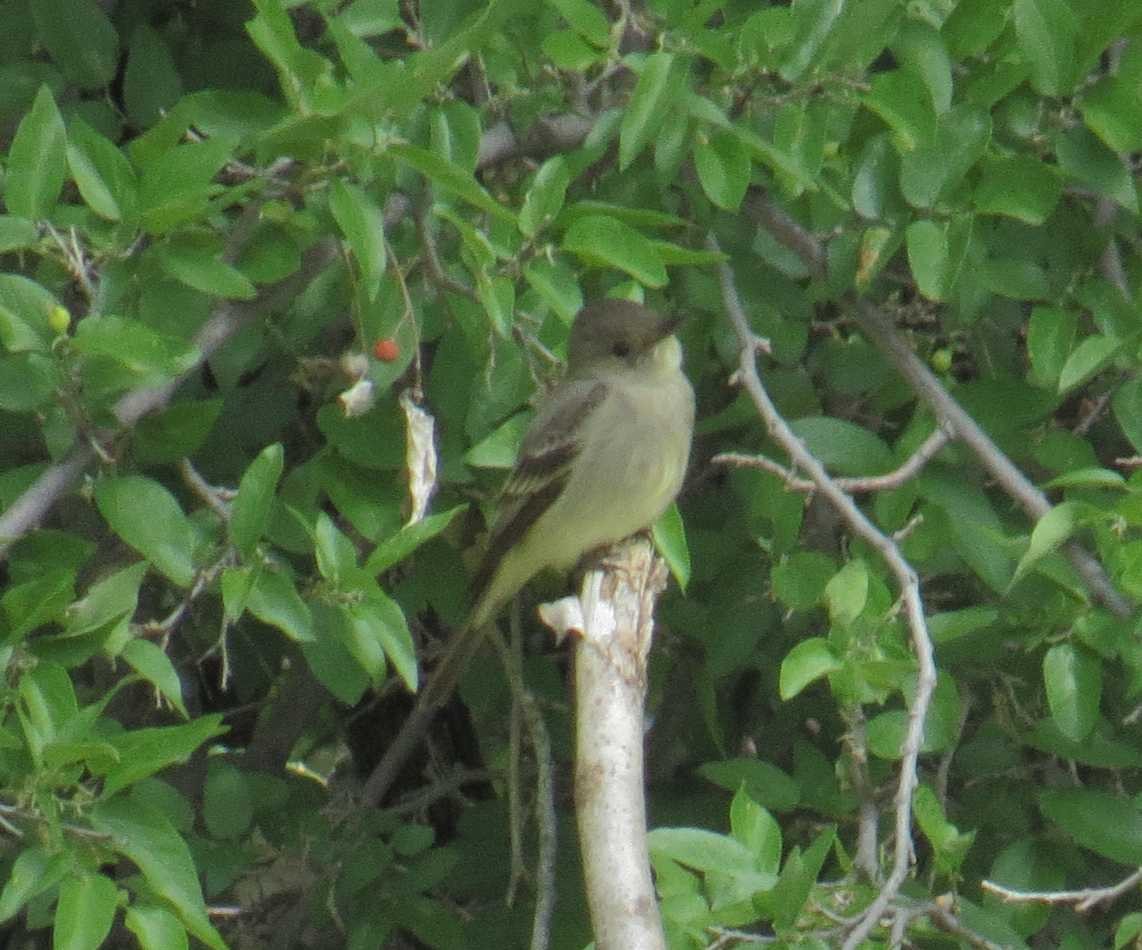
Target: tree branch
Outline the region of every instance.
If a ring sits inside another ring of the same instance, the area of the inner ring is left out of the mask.
[[[1052,508],[1050,501],[1021,472],[952,396],[897,332],[881,311],[866,300],[857,300],[854,313],[859,325],[890,361],[913,390],[935,413],[941,425],[965,443],[1004,491],[1019,504],[1030,517],[1036,521]],[[827,277],[826,255],[821,243],[782,209],[773,204],[760,190],[751,190],[744,207],[749,215],[782,243],[800,256],[816,280]],[[1133,605],[1117,591],[1097,559],[1073,540],[1063,547],[1067,556],[1093,597],[1122,619],[1132,615]]]
[[[844,950],[855,950],[876,925],[897,894],[907,874],[912,855],[911,818],[912,796],[918,782],[917,767],[926,716],[936,681],[933,651],[924,613],[918,577],[893,540],[877,529],[846,493],[842,491],[778,413],[762,383],[757,369],[755,340],[737,292],[731,268],[725,262],[718,267],[724,305],[737,334],[741,350],[739,377],[771,436],[799,469],[805,471],[853,532],[879,553],[898,582],[917,663],[916,691],[909,708],[907,728],[901,750],[900,776],[895,797],[895,843],[892,869],[873,902],[863,912],[844,943]],[[716,239],[711,235],[707,240],[708,249],[721,252]]]
[[[665,569],[648,540],[637,537],[611,549],[606,568],[587,572],[579,599],[567,598],[540,611],[542,619],[558,633],[574,630],[583,631],[575,649],[576,748],[575,753],[575,797],[585,883],[596,946],[601,950],[664,950],[666,945],[650,869],[647,841],[643,756],[646,665],[652,635],[654,601],[667,582]]]
[[[1073,905],[1075,910],[1081,913],[1091,910],[1098,905],[1112,902],[1121,896],[1137,888],[1142,882],[1142,868],[1140,868],[1116,884],[1105,887],[1066,891],[1050,891],[1046,892],[1013,890],[989,880],[981,881],[981,888],[986,892],[993,894],[1008,903],[1036,903],[1056,905],[1062,904]]]
[[[936,429],[914,453],[900,466],[892,472],[877,476],[857,477],[839,477],[834,479],[837,486],[843,490],[852,493],[867,493],[898,488],[919,473],[927,463],[950,441],[950,437],[942,429]],[[757,468],[774,474],[781,478],[790,489],[802,492],[812,492],[817,486],[812,480],[799,478],[793,471],[763,456],[751,456],[738,453],[722,453],[713,457],[712,463]]]

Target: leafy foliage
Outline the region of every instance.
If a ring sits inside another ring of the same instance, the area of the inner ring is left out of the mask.
[[[1085,545],[1126,598],[1142,598],[1141,416],[1137,151],[1142,149],[1142,8],[1129,0],[799,0],[397,4],[396,0],[157,3],[4,0],[0,56],[0,543],[6,555],[0,604],[0,922],[61,946],[318,946],[379,947],[402,931],[433,947],[520,946],[530,927],[528,902],[502,907],[511,867],[503,783],[477,788],[463,810],[446,775],[417,810],[361,810],[351,798],[401,716],[391,698],[421,681],[418,659],[465,614],[466,568],[494,493],[581,302],[611,293],[689,315],[681,333],[701,406],[691,483],[656,535],[685,591],[662,600],[651,690],[652,856],[671,946],[696,947],[750,927],[796,946],[837,946],[848,917],[878,893],[860,823],[890,802],[917,671],[893,579],[878,556],[773,471],[712,464],[723,449],[780,456],[729,378],[739,364],[713,265],[728,261],[755,331],[770,340],[764,383],[800,438],[838,477],[884,476],[908,459],[937,426],[930,407],[852,315],[863,297],[1055,506],[1035,524],[963,444],[954,441],[912,477],[862,496],[862,506],[920,574],[939,673],[912,803],[916,857],[907,930],[915,945],[1126,946],[1142,929],[1136,893],[1085,917],[1065,905],[1003,905],[981,881],[1032,891],[1089,887],[1126,877],[1142,860],[1139,630],[1064,555],[1070,542]],[[442,758],[506,775],[509,697],[492,658],[478,658],[462,689],[471,727]],[[552,946],[582,946],[589,940],[565,801]],[[545,700],[559,769],[571,770],[558,652],[537,648],[524,666],[530,688]],[[433,474],[414,450],[405,394],[434,417],[439,455]],[[435,480],[432,515],[406,524],[416,480]]]

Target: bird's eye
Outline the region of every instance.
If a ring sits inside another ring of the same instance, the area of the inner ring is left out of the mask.
[[[630,345],[625,341],[616,341],[612,346],[612,351],[613,355],[620,358],[624,358],[628,357],[631,351]]]

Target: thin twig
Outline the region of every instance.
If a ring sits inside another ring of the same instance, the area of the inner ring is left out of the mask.
[[[222,303],[193,338],[199,357],[193,367],[161,384],[132,391],[120,398],[112,411],[121,431],[131,430],[141,418],[164,407],[184,380],[198,372],[200,366],[234,335],[239,329],[259,316],[286,308],[303,288],[335,258],[335,246],[332,241],[322,241],[310,248],[303,257],[300,267],[293,274],[269,288],[248,304]],[[80,439],[62,462],[48,467],[0,516],[0,562],[5,559],[11,546],[41,521],[58,500],[71,490],[97,456],[89,439]]]
[[[230,508],[229,504],[237,495],[236,489],[222,488],[210,485],[197,470],[189,458],[185,457],[180,460],[178,467],[180,474],[184,482],[198,498],[216,513],[223,522],[228,522],[230,518]]]
[[[854,866],[872,882],[877,882],[879,875],[878,848],[879,844],[879,814],[874,787],[869,774],[868,764],[867,724],[860,704],[851,704],[842,709],[842,714],[847,726],[845,742],[850,768],[851,779],[859,801],[857,844],[853,859]]]
[[[853,310],[857,321],[868,336],[888,358],[912,389],[934,412],[941,425],[965,443],[1006,493],[1018,503],[1031,518],[1037,521],[1053,508],[1050,502],[1023,474],[947,391],[936,377],[916,355],[879,309],[865,300],[858,300]],[[827,257],[821,242],[758,189],[751,189],[743,208],[756,221],[772,233],[777,240],[799,255],[815,279],[827,277]],[[1120,618],[1129,618],[1134,607],[1114,586],[1095,557],[1075,542],[1069,542],[1063,549],[1092,596]]]
[[[835,477],[834,481],[839,488],[850,493],[867,493],[896,489],[917,475],[930,460],[949,443],[950,438],[944,430],[937,428],[905,462],[892,472],[875,476],[849,477]],[[713,457],[712,463],[757,468],[779,476],[794,491],[809,492],[815,490],[816,484],[810,479],[799,478],[793,471],[763,456],[751,456],[738,453],[722,453]]]
[[[555,868],[557,853],[557,820],[554,797],[554,765],[549,734],[536,698],[526,687],[523,677],[518,603],[512,610],[512,646],[507,646],[497,632],[493,632],[492,643],[497,649],[507,673],[514,700],[513,706],[518,707],[518,717],[526,727],[536,764],[536,783],[537,865],[535,877],[536,896],[530,950],[545,950],[549,946],[551,926],[555,903]],[[517,857],[513,840],[512,890],[523,864],[522,853]],[[512,788],[513,810],[519,810],[514,802],[520,798],[517,773],[516,785]],[[513,709],[513,725],[517,721],[517,711]],[[513,749],[513,758],[519,754]]]
[[[918,781],[917,768],[926,717],[936,679],[933,651],[924,613],[918,576],[890,538],[876,528],[847,494],[841,490],[780,415],[761,382],[757,367],[753,333],[739,298],[731,268],[724,262],[718,269],[724,305],[738,336],[741,354],[739,377],[771,435],[799,469],[805,471],[853,532],[875,548],[897,580],[917,662],[916,691],[909,708],[908,723],[901,749],[900,777],[895,798],[895,843],[892,869],[876,897],[862,915],[844,943],[845,950],[853,950],[865,939],[894,899],[906,877],[912,857],[911,816],[912,796]],[[706,242],[709,249],[720,253],[719,245],[711,233]]]
[[[1080,913],[1088,911],[1101,904],[1109,903],[1138,887],[1142,882],[1142,867],[1119,882],[1105,887],[1065,891],[1022,891],[1009,888],[989,880],[981,881],[981,888],[986,892],[993,894],[1008,903],[1034,903],[1054,905],[1071,905]]]
[[[405,798],[398,804],[385,808],[386,813],[395,816],[399,816],[419,813],[438,800],[452,795],[462,786],[477,782],[487,782],[496,777],[495,773],[486,769],[461,769],[449,773],[436,781],[431,785],[419,790]]]

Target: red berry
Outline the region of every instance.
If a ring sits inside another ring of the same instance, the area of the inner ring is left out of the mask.
[[[398,359],[400,355],[400,348],[398,343],[392,338],[381,338],[374,343],[373,352],[374,356],[379,360],[385,362],[392,362]]]

